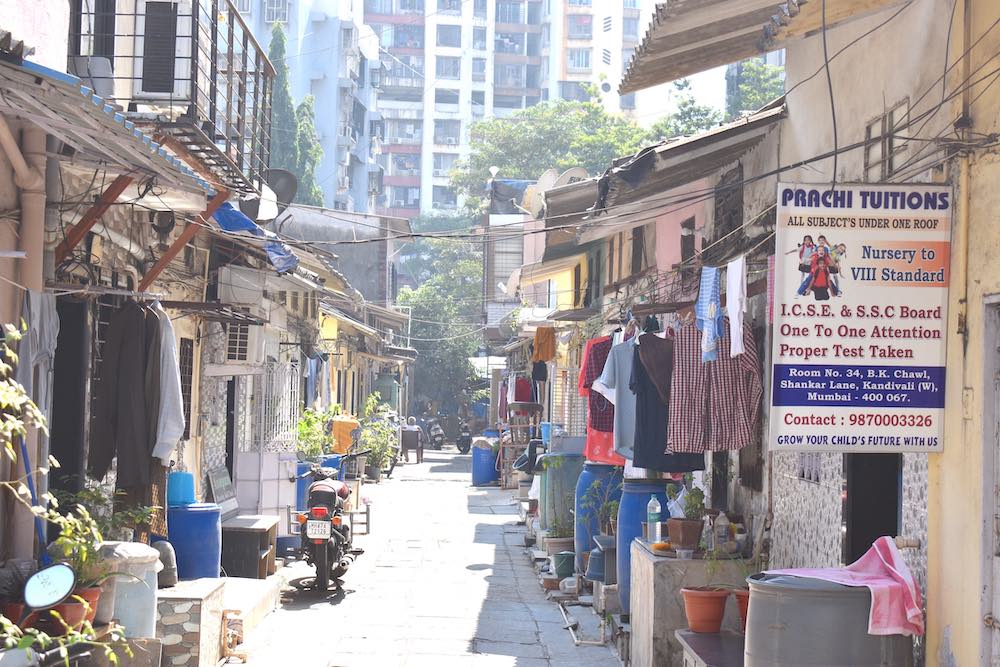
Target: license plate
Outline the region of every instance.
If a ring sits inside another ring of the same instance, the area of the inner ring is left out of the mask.
[[[332,532],[331,524],[329,521],[313,520],[308,520],[306,524],[306,536],[311,539],[330,539]]]

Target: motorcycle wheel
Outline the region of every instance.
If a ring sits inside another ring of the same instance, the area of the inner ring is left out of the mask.
[[[314,545],[314,564],[316,569],[315,586],[317,590],[324,592],[328,589],[330,572],[328,560],[328,545]]]
[[[459,452],[464,455],[464,454],[468,454],[471,448],[471,444],[469,445],[459,445],[458,448]]]

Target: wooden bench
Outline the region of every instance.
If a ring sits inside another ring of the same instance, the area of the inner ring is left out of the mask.
[[[227,469],[223,467],[208,471],[209,487],[213,502],[220,504],[222,523],[222,567],[227,576],[260,579],[264,579],[277,571],[275,562],[277,533],[280,517],[263,515],[241,515],[232,482]]]

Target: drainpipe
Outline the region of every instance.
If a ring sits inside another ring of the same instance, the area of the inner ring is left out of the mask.
[[[22,137],[20,146],[5,117],[0,114],[0,146],[12,165],[15,175],[15,183],[20,191],[20,249],[26,251],[26,257],[21,264],[20,278],[23,285],[32,290],[42,290],[44,286],[43,273],[43,262],[45,203],[46,133],[35,125],[26,125],[22,132]]]

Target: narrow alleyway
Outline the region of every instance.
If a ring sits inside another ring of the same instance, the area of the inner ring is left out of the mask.
[[[488,666],[534,667],[572,665],[582,667],[602,667],[620,664],[608,647],[575,647],[555,603],[547,601],[522,547],[524,527],[516,525],[516,507],[510,503],[510,491],[470,487],[470,457],[451,452],[428,452],[422,465],[411,464],[398,469],[391,480],[365,487],[365,493],[373,501],[372,536],[360,536],[357,541],[366,551],[345,577],[343,592],[322,597],[310,591],[291,590],[285,593],[282,608],[270,615],[247,639],[251,667],[299,667]],[[287,568],[293,578],[312,576],[312,569],[299,562]]]

